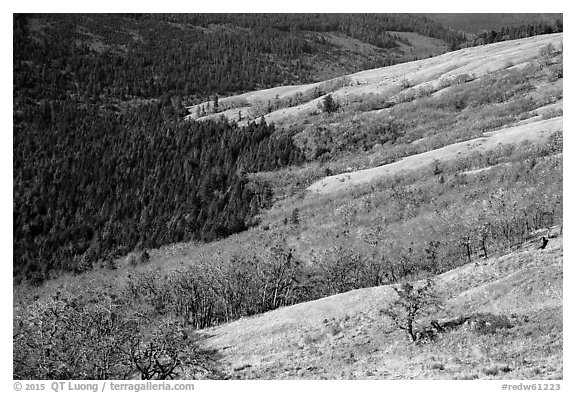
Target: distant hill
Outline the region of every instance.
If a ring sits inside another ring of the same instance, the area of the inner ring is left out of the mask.
[[[505,27],[516,27],[529,24],[539,24],[543,23],[550,24],[554,24],[557,19],[563,20],[563,14],[545,13],[425,13],[424,16],[440,23],[447,27],[473,35],[492,30],[497,31]]]
[[[406,14],[122,14],[17,14],[14,19],[16,76],[21,75],[20,60],[47,65],[44,72],[62,74],[59,90],[79,89],[78,95],[98,91],[105,99],[156,98],[167,94],[191,98],[230,93],[290,83],[316,81],[364,69],[393,64],[428,56],[431,52],[422,46],[422,39],[398,35],[394,32],[411,32],[434,39],[428,44],[434,54],[444,52],[449,44],[464,42],[464,37],[440,24],[421,16]],[[42,79],[34,82],[42,86]],[[36,58],[28,59],[34,53]]]

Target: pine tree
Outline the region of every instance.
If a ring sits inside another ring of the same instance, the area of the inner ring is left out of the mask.
[[[338,109],[338,105],[333,99],[331,94],[327,94],[329,95],[326,95],[323,101],[323,111],[330,114],[336,112]]]

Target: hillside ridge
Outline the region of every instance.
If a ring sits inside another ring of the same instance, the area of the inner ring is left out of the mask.
[[[340,378],[357,379],[454,378],[482,374],[483,368],[494,364],[482,343],[483,336],[466,331],[451,332],[433,342],[414,347],[398,332],[393,332],[386,318],[379,312],[396,296],[390,284],[377,287],[363,288],[275,310],[203,330],[202,334],[207,338],[206,345],[221,351],[226,369],[241,378],[276,379],[302,378],[307,379]],[[562,237],[555,228],[548,247],[544,250],[535,251],[534,242],[517,251],[487,259],[481,259],[441,274],[435,278],[439,290],[445,297],[447,307],[436,318],[448,318],[478,312],[505,315],[513,319],[515,325],[510,332],[498,331],[490,340],[507,335],[498,350],[504,352],[508,346],[521,345],[513,359],[508,360],[511,369],[494,378],[516,379],[530,376],[535,367],[548,368],[543,374],[556,377],[559,370],[552,367],[563,361],[555,354],[551,358],[533,359],[522,365],[522,358],[535,350],[526,342],[519,342],[533,339],[520,337],[523,330],[535,329],[545,315],[551,316],[555,324],[562,324]],[[445,345],[457,338],[478,349],[469,353]],[[438,369],[426,369],[431,361],[449,363]],[[469,356],[458,365],[456,358]],[[413,351],[420,352],[415,358],[410,358]],[[553,340],[555,348],[562,343]]]
[[[441,80],[447,80],[461,74],[472,74],[477,78],[489,72],[525,65],[530,60],[536,57],[541,49],[548,45],[561,46],[563,39],[563,32],[514,40],[505,41],[476,47],[466,48],[425,59],[362,71],[326,81],[309,84],[284,86],[250,92],[234,96],[219,98],[220,105],[230,105],[234,108],[200,117],[196,116],[199,107],[210,107],[212,101],[206,101],[186,108],[190,112],[187,119],[204,120],[219,118],[223,116],[231,121],[237,121],[241,124],[264,117],[265,121],[280,125],[288,124],[297,117],[305,117],[319,112],[318,105],[326,93],[322,94],[297,105],[273,110],[269,113],[264,112],[256,116],[249,116],[250,111],[259,106],[267,105],[268,101],[293,97],[304,94],[329,83],[336,84],[337,88],[330,92],[336,100],[351,102],[360,94],[382,94],[393,91],[397,95],[403,92],[430,86],[436,90]],[[238,112],[242,113],[243,119],[239,121]]]
[[[486,133],[485,136],[453,144],[437,149],[405,157],[393,163],[366,169],[330,176],[317,181],[306,189],[313,193],[326,194],[345,190],[357,185],[370,182],[378,178],[395,175],[403,171],[414,171],[421,170],[431,165],[436,161],[447,161],[476,152],[484,152],[496,149],[504,144],[517,144],[525,141],[540,142],[546,141],[548,136],[563,129],[563,116],[550,119],[542,120],[538,118],[532,118],[530,122],[524,122],[523,124],[504,128]]]

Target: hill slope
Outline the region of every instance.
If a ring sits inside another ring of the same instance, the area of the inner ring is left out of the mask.
[[[198,107],[210,107],[211,102],[207,101],[187,108],[191,114],[187,118],[205,120],[224,116],[232,120],[238,120],[238,112],[242,114],[241,123],[256,119],[262,115],[267,122],[272,122],[277,125],[293,125],[321,112],[318,106],[326,94],[331,93],[334,99],[347,105],[367,99],[365,95],[387,94],[394,98],[410,92],[414,93],[419,89],[443,90],[442,83],[463,74],[470,74],[475,78],[479,78],[489,73],[525,65],[536,58],[542,49],[549,45],[557,47],[561,46],[564,34],[558,33],[496,43],[478,47],[468,48],[421,60],[380,68],[363,71],[328,81],[310,84],[283,86],[271,89],[256,91],[220,99],[219,103],[223,110],[217,113],[198,117]],[[275,101],[279,101],[279,105],[274,105]],[[262,107],[271,105],[270,109]],[[282,101],[290,101],[284,105]]]
[[[436,59],[369,71],[307,87],[285,86],[221,100],[221,107],[237,113],[244,104],[280,125],[250,123],[245,129],[226,122],[179,121],[175,115],[176,103],[166,99],[128,111],[121,129],[113,112],[98,121],[99,106],[79,118],[71,107],[43,105],[35,130],[18,123],[21,150],[14,163],[29,163],[15,180],[15,200],[30,215],[17,217],[27,243],[16,248],[24,257],[41,265],[43,256],[60,263],[66,260],[38,242],[43,231],[53,243],[67,241],[66,256],[82,267],[97,267],[82,274],[66,274],[37,287],[18,285],[14,290],[15,376],[46,379],[148,377],[138,373],[140,356],[126,356],[135,351],[145,355],[150,346],[170,344],[180,367],[173,376],[190,377],[222,354],[226,375],[245,378],[555,378],[562,377],[561,237],[554,237],[544,252],[526,244],[562,221],[562,143],[563,51],[561,34],[462,50]],[[448,330],[433,341],[414,346],[378,312],[395,295],[389,284],[439,275],[439,286],[449,306],[439,317],[443,323],[465,316],[474,323]],[[100,192],[88,184],[82,195],[115,199],[88,204],[101,214],[104,231],[92,232],[86,211],[74,214],[65,196],[80,190],[70,181],[77,176],[87,182],[86,164],[98,174],[107,169]],[[236,208],[247,209],[253,220],[250,229],[208,244],[187,242],[189,231],[246,224]],[[158,249],[141,250],[119,259],[105,253],[111,242],[126,239],[121,251],[184,240]],[[306,191],[306,187],[325,176],[337,192],[325,194]],[[203,353],[196,346],[191,330],[202,329],[212,350]],[[41,162],[52,168],[61,158],[63,166],[41,176],[33,169]],[[183,203],[177,197],[192,197],[198,190],[209,209],[192,199]],[[62,136],[48,154],[35,154],[54,143],[53,135]],[[356,181],[355,187],[337,188],[347,182],[343,172]],[[194,227],[194,215],[214,218]],[[325,110],[329,92],[338,105]],[[50,207],[50,198],[61,203],[60,213]],[[118,158],[102,166],[99,156]],[[236,184],[232,188],[224,182],[227,173]],[[505,330],[479,324],[491,321]],[[72,213],[76,227],[63,218]],[[106,189],[120,184],[133,189]],[[380,170],[391,174],[377,181]],[[114,139],[105,139],[109,130],[114,130]],[[391,169],[416,169],[392,174]],[[52,180],[66,181],[67,190]],[[219,377],[216,367],[207,377]]]
[[[461,42],[464,37],[420,16],[369,14],[15,14],[13,19],[14,73],[14,278],[39,282],[63,271],[82,271],[133,250],[193,239],[209,241],[245,230],[259,210],[267,206],[270,194],[266,186],[247,189],[245,172],[266,170],[302,162],[302,156],[288,136],[263,142],[269,136],[222,124],[192,125],[182,120],[186,106],[217,94],[230,94],[285,84],[315,81],[373,67],[387,65],[445,52],[449,42]],[[240,156],[261,155],[260,141],[271,154],[255,167],[258,158],[250,157],[244,165]],[[262,198],[249,202],[251,193],[262,190]],[[216,144],[195,141],[202,133]]]
[[[548,136],[562,129],[562,51],[563,33],[538,36],[465,49],[418,61],[355,73],[348,76],[314,84],[283,86],[220,99],[222,112],[198,117],[198,109],[211,106],[208,102],[190,108],[189,118],[202,121],[222,117],[241,124],[260,118],[294,135],[294,141],[316,165],[305,165],[302,170],[292,168],[263,178],[278,183],[274,192],[289,194],[290,184],[306,184],[311,192],[327,192],[348,189],[350,185],[368,182],[386,174],[393,175],[402,170],[420,170],[437,161],[451,161],[490,152],[503,146],[516,146],[527,141],[542,144]],[[328,94],[339,108],[333,113],[326,113],[323,107]],[[283,183],[276,180],[284,178]]]
[[[536,251],[534,243],[513,253],[476,262],[447,272],[437,277],[437,284],[446,301],[446,308],[437,318],[448,318],[480,312],[509,317],[513,327],[496,329],[489,335],[464,326],[443,334],[434,341],[416,345],[409,343],[401,332],[393,330],[389,320],[379,313],[396,295],[390,286],[366,288],[284,308],[202,331],[208,338],[206,345],[221,351],[227,372],[239,378],[275,379],[279,378],[320,379],[414,379],[494,378],[499,379],[562,379],[562,236],[551,240],[546,249]]]
[[[556,132],[561,132],[563,128],[563,116],[551,119],[543,120],[536,118],[529,122],[524,124],[490,132],[483,137],[453,144],[437,149],[418,154],[411,155],[393,163],[372,168],[327,177],[312,184],[307,189],[314,193],[331,193],[346,190],[356,185],[367,183],[384,176],[393,176],[405,171],[414,171],[423,170],[438,161],[447,161],[470,155],[474,153],[491,151],[500,147],[504,144],[519,144],[526,141],[541,143],[545,142],[549,136]]]

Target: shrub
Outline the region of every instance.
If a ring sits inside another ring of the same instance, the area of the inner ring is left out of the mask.
[[[497,332],[502,329],[507,329],[513,326],[508,317],[504,315],[497,315],[489,313],[479,313],[470,317],[469,323],[472,329],[477,332],[481,334],[493,334]]]
[[[548,78],[549,83],[550,82],[554,82],[559,79],[564,77],[563,76],[563,65],[561,61],[559,64],[555,64],[550,67],[550,74]]]
[[[400,82],[400,87],[403,89],[407,89],[411,87],[412,87],[412,83],[406,78],[403,78]]]
[[[150,256],[147,250],[143,250],[140,254],[139,257],[139,261],[141,264],[145,264],[149,262],[150,260]]]
[[[123,355],[129,360],[139,375],[140,379],[145,380],[160,379],[158,380],[174,379],[182,368],[187,366],[192,368],[192,374],[196,369],[207,370],[204,357],[211,353],[203,350],[198,346],[198,335],[186,328],[182,324],[171,321],[167,321],[138,334],[128,336],[123,343],[122,348]]]
[[[542,110],[541,116],[542,120],[545,120],[561,116],[563,115],[563,110],[561,109],[548,109],[543,111]]]
[[[512,368],[508,365],[500,365],[499,368],[499,370],[505,373],[511,372],[512,370]]]
[[[330,335],[334,336],[340,333],[343,329],[339,322],[334,322],[327,327],[327,331],[328,331]]]
[[[336,112],[338,109],[338,105],[333,99],[331,94],[327,94],[324,98],[322,102],[322,108],[325,113],[329,113],[330,114]]]
[[[494,376],[498,375],[499,370],[497,366],[493,365],[495,366],[491,366],[483,368],[482,370],[484,374],[490,376]]]
[[[128,257],[128,261],[129,265],[130,265],[134,267],[138,265],[138,259],[134,253],[131,253]]]
[[[439,362],[435,362],[430,365],[430,369],[435,370],[444,370],[445,368],[443,364]]]

